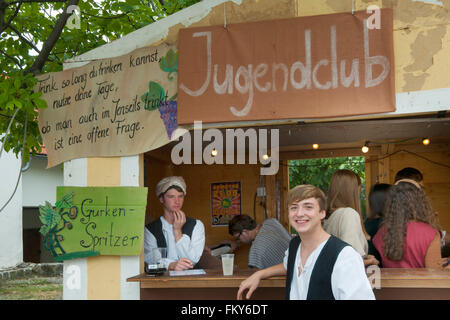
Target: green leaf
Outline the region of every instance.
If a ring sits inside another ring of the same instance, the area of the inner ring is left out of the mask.
[[[56,226],[57,226],[61,219],[61,218],[57,211],[53,210],[53,208],[50,203],[46,201],[44,206],[39,206],[40,217],[39,215],[40,220],[43,225],[47,226],[47,229],[43,228],[48,231],[47,232]]]
[[[16,90],[20,90],[19,89],[21,85],[21,81],[19,79],[15,79],[14,82],[14,86]]]
[[[63,196],[62,199],[58,200],[55,205],[58,209],[67,208],[65,209],[70,209],[72,206],[73,193],[71,193]]]
[[[48,107],[47,104],[48,103],[44,100],[39,98],[35,99],[32,99],[37,108],[42,109],[44,109]]]
[[[17,108],[22,109],[23,105],[22,102],[16,99],[13,99],[13,103]]]
[[[164,71],[170,73],[174,72],[178,72],[178,52],[176,53],[171,49],[170,49],[165,56],[161,58],[160,64],[160,68]]]
[[[43,225],[43,227],[42,225],[39,231],[41,234],[46,235],[50,230],[50,229],[47,225]]]
[[[0,93],[0,104],[4,104],[8,99],[8,95],[6,93],[2,93],[1,95]]]
[[[150,111],[152,110],[156,110],[165,99],[165,90],[158,83],[151,81],[150,80],[149,87],[149,91],[145,93],[141,96],[141,100],[145,103],[145,109]]]
[[[11,100],[7,102],[6,105],[6,109],[9,110],[14,110],[14,102]]]

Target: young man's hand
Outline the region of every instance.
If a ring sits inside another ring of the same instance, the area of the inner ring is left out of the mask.
[[[241,283],[237,295],[237,299],[242,301],[242,296],[244,291],[248,289],[248,291],[245,297],[246,299],[250,299],[251,296],[258,286],[261,280],[261,279],[265,279],[274,276],[281,276],[286,275],[286,270],[282,262],[280,264],[272,266],[268,268],[259,270],[254,273],[248,278]]]
[[[179,210],[181,211],[174,211],[173,214],[174,217],[173,228],[175,240],[177,242],[182,236],[182,228],[186,222],[186,216],[183,211]]]
[[[186,258],[180,258],[178,261],[170,263],[168,267],[169,270],[173,270],[180,271],[184,270],[191,269],[193,268],[193,264],[192,261]]]
[[[260,272],[255,272],[248,278],[241,283],[237,294],[237,300],[242,300],[242,296],[244,292],[244,291],[248,289],[248,291],[245,297],[246,299],[250,299],[250,298],[252,294],[257,288],[261,279],[259,273]]]

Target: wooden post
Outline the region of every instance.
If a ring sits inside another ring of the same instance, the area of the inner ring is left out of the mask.
[[[266,187],[266,219],[269,218],[277,218],[277,208],[276,179],[276,175],[267,175],[266,177],[265,175]]]
[[[63,282],[63,300],[81,299],[96,300],[100,299],[105,300],[119,299],[136,300],[140,299],[140,291],[139,284],[126,282],[126,279],[140,273],[142,253],[140,256],[101,256],[64,261]],[[143,186],[143,155],[139,156],[103,158],[78,159],[66,162],[64,166],[64,186]]]

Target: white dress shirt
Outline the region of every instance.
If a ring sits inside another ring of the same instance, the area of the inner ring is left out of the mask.
[[[347,246],[342,249],[337,258],[332,272],[331,281],[333,295],[336,300],[374,300],[375,298],[370,283],[366,274],[364,264],[361,255],[350,246]],[[291,286],[290,297],[291,300],[306,300],[311,276],[316,262],[327,240],[325,240],[311,253],[307,259],[306,263],[302,262],[303,268],[299,275],[301,244],[297,250]],[[288,250],[285,253],[284,266],[287,271]]]
[[[191,238],[185,234],[176,242],[173,231],[173,225],[168,223],[162,216],[160,217],[162,224],[162,231],[166,241],[167,247],[167,259],[164,260],[164,264],[165,268],[168,268],[169,264],[177,261],[181,258],[186,258],[192,261],[194,265],[199,261],[203,252],[205,243],[205,236],[204,225],[200,220],[196,220],[196,225],[194,226]],[[152,233],[145,227],[144,236],[144,252],[146,262],[151,249],[158,247],[156,239]]]

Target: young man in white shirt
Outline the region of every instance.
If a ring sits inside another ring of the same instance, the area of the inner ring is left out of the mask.
[[[290,224],[298,233],[300,237],[295,237],[291,242],[283,263],[256,272],[241,283],[237,296],[239,300],[243,298],[243,293],[248,289],[245,297],[249,299],[258,286],[261,279],[267,278],[278,275],[286,275],[286,299],[334,299],[338,300],[351,299],[375,299],[371,286],[366,274],[362,258],[351,246],[326,232],[322,226],[322,221],[325,217],[326,203],[326,196],[319,188],[309,185],[300,185],[290,190],[288,194],[288,207]]]
[[[184,270],[194,268],[201,257],[205,246],[205,235],[204,226],[201,221],[187,217],[181,209],[183,205],[186,192],[186,183],[182,177],[171,176],[163,179],[157,184],[156,193],[163,207],[163,215],[158,219],[146,225],[144,233],[144,252],[146,258],[150,253],[152,248],[156,248],[160,247],[167,248],[167,258],[164,262],[164,267],[169,270]]]

